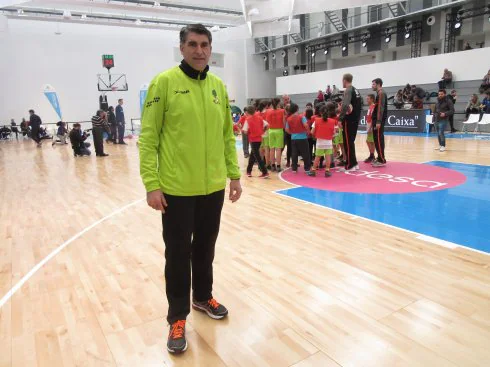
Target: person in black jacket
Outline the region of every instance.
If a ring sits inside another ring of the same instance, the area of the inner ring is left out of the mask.
[[[33,109],[29,110],[30,118],[29,124],[31,128],[31,137],[37,144],[38,149],[42,146],[40,136],[40,127],[42,123],[42,122],[41,118],[37,115],[35,113]]]
[[[107,141],[111,141],[112,143],[117,144],[117,138],[116,140],[117,134],[117,127],[116,116],[114,112],[114,107],[110,106],[108,110],[108,122],[110,129],[111,133],[109,139],[107,139]]]
[[[356,158],[355,143],[361,112],[361,97],[359,91],[352,85],[353,77],[351,74],[344,74],[343,79],[343,87],[345,88],[339,120],[342,124],[343,132],[343,140],[344,142],[346,155],[345,160],[345,168],[342,168],[338,171],[351,171],[360,169]]]
[[[89,134],[81,131],[81,126],[79,123],[75,123],[72,130],[70,132],[69,136],[73,151],[74,151],[74,156],[85,156],[83,155],[89,156],[92,152],[87,148],[91,145],[85,142]]]
[[[104,152],[103,141],[103,134],[104,130],[109,130],[106,119],[106,113],[102,110],[98,110],[95,116],[92,117],[93,137],[96,154],[97,157],[104,157],[110,155]]]
[[[440,89],[438,95],[438,99],[437,103],[435,107],[434,120],[438,133],[439,147],[435,148],[435,150],[438,150],[443,153],[446,149],[445,132],[449,119],[454,113],[454,106],[451,100],[447,97],[445,89]]]

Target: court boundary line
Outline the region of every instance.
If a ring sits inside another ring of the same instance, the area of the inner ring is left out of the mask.
[[[397,229],[411,234],[416,236],[416,239],[418,239],[428,243],[437,245],[452,250],[458,247],[464,248],[490,257],[490,253],[489,253],[463,245],[454,243],[416,232],[403,228],[394,226],[389,224],[378,221],[346,212],[326,206],[290,196],[281,192],[304,187],[289,182],[282,178],[282,173],[286,171],[281,171],[278,176],[282,181],[293,186],[292,188],[281,189],[272,191],[272,193],[308,204],[346,215],[350,215],[350,220],[362,219],[374,223],[380,224],[393,229]],[[433,160],[429,161],[418,163],[420,164],[427,164],[433,162],[438,162],[455,163],[471,165],[473,164],[471,163],[453,162],[437,160]],[[454,245],[454,248],[442,245],[441,240],[447,244]],[[479,165],[481,166],[490,167],[486,165]]]
[[[63,243],[45,257],[37,264],[14,285],[0,300],[0,309],[4,306],[21,287],[37,272],[47,263],[54,257],[71,243],[98,225],[104,222],[112,217],[141,202],[145,199],[143,198],[125,205],[93,223],[79,232]]]

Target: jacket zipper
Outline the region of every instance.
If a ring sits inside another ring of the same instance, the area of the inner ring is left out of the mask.
[[[205,149],[204,153],[205,157],[204,181],[205,187],[205,194],[207,195],[209,190],[208,189],[208,169],[207,171],[208,165],[207,143],[207,131],[206,120],[207,122],[206,115],[206,105],[204,95],[204,91],[203,89],[201,77],[202,73],[200,72],[199,71],[198,80],[198,81],[201,91],[202,104],[204,112],[204,136],[205,144],[204,149]]]

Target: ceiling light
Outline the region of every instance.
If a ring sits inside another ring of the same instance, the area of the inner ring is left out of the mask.
[[[17,12],[18,16],[25,16],[23,9],[18,9]]]
[[[283,50],[281,52],[281,57],[285,58],[286,54],[286,52],[287,51]]]
[[[343,45],[342,46],[342,51],[344,51],[344,53],[347,49],[347,45],[345,44]]]
[[[385,42],[388,43],[391,41],[391,35],[387,34],[385,37]]]
[[[210,28],[211,33],[212,32],[216,32],[220,30],[220,27],[217,25],[216,25]]]
[[[156,1],[155,1],[153,5],[155,6],[153,7],[160,7],[160,3]]]
[[[368,41],[364,40],[362,42],[362,47],[366,47],[367,46],[367,42]]]
[[[81,19],[82,20],[86,20],[87,19],[87,15],[85,14],[81,14],[80,20]]]
[[[461,20],[457,18],[455,23],[454,24],[454,28],[456,29],[460,29],[462,24]]]
[[[407,30],[409,31],[406,31],[405,36],[404,34],[405,39],[409,39],[411,36],[411,31]]]
[[[314,52],[312,52],[311,55],[312,58],[314,58],[316,53]]]
[[[267,57],[265,54],[263,57],[263,61],[267,61]]]
[[[275,60],[276,59],[276,55],[274,52],[272,55],[272,59]]]
[[[63,13],[63,18],[67,19],[71,18],[71,12],[68,10],[64,10]]]
[[[283,76],[288,76],[289,74],[288,70],[287,69],[283,71]]]
[[[324,55],[327,55],[329,51],[329,50],[327,47],[324,51]]]
[[[141,25],[142,23],[143,22],[139,19],[136,19],[135,22],[136,25]]]

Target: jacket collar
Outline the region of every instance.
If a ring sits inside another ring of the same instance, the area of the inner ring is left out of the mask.
[[[198,71],[194,69],[184,60],[183,59],[181,63],[178,67],[189,77],[193,79],[198,79],[202,80],[206,79],[207,75],[207,73],[209,70],[209,65],[207,65],[205,69],[201,72]]]

